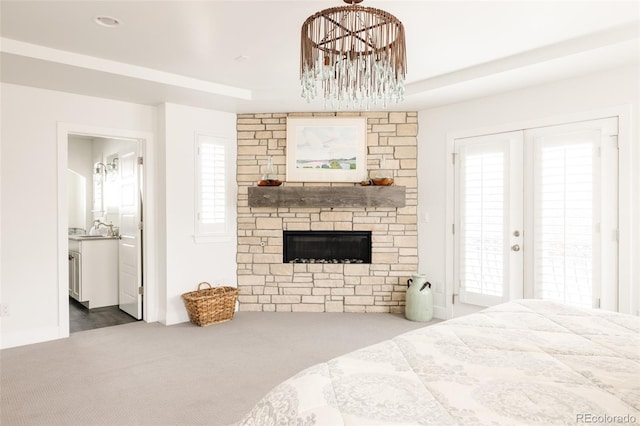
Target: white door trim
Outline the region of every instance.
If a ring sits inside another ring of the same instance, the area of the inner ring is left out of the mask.
[[[58,288],[59,292],[58,309],[58,334],[61,339],[69,336],[68,283],[68,263],[67,259],[68,245],[67,177],[68,159],[68,139],[70,135],[81,135],[93,137],[134,139],[140,142],[141,154],[145,159],[143,190],[145,197],[145,207],[143,213],[143,221],[148,232],[143,233],[143,264],[145,287],[143,298],[143,313],[144,321],[149,322],[158,321],[158,290],[156,274],[155,235],[155,218],[154,175],[155,171],[153,167],[155,155],[152,133],[59,122],[57,128],[57,175],[58,203],[57,209],[58,239]]]
[[[453,226],[455,218],[454,205],[455,197],[454,190],[455,174],[453,161],[454,143],[456,139],[516,131],[612,117],[618,117],[619,167],[618,171],[619,181],[619,249],[618,268],[619,284],[618,302],[619,312],[631,314],[640,308],[637,304],[638,300],[633,300],[632,284],[634,280],[633,274],[632,231],[632,181],[633,177],[631,145],[633,124],[632,119],[632,105],[622,105],[613,107],[527,121],[517,122],[447,133],[447,141],[445,162],[446,166],[446,199],[445,214],[448,229],[445,240],[445,310],[446,318],[452,318],[453,312],[452,298],[454,294],[454,241]]]

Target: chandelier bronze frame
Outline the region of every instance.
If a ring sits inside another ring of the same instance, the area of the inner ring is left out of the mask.
[[[303,96],[309,100],[315,98],[316,90],[314,80],[321,80],[325,98],[338,103],[343,101],[360,102],[364,100],[400,100],[404,93],[404,79],[406,75],[406,52],[405,31],[402,22],[392,14],[382,10],[358,5],[363,0],[343,0],[350,5],[322,10],[307,18],[301,28],[301,55],[300,70],[303,87]]]

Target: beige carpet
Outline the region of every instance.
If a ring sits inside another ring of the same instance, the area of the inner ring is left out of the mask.
[[[408,321],[399,315],[386,314],[306,313],[261,313],[239,312],[232,321],[201,328],[187,323],[168,327],[156,323],[148,324],[141,322],[75,333],[68,339],[9,349],[0,351],[0,421],[1,425],[228,425],[238,421],[262,396],[278,383],[307,367],[361,347],[376,343],[407,331],[427,325]]]

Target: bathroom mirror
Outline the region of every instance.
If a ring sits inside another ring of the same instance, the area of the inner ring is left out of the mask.
[[[85,229],[86,225],[86,178],[70,169],[68,169],[68,187],[67,191],[68,195],[68,228]]]

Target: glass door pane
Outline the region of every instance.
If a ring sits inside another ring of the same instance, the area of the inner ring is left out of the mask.
[[[535,186],[536,190],[535,231],[536,242],[535,259],[535,297],[591,308],[593,296],[593,165],[593,143],[586,141],[576,141],[576,143],[558,142],[547,139],[539,142],[535,149]]]
[[[464,231],[462,239],[464,250],[461,254],[461,275],[467,291],[501,297],[503,296],[504,268],[503,250],[504,230],[502,225],[504,217],[504,153],[500,152],[469,154],[466,158],[464,173],[464,182],[466,193],[461,218],[461,224]]]

